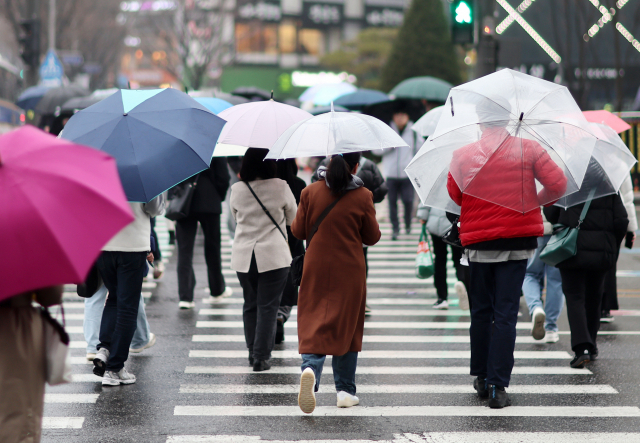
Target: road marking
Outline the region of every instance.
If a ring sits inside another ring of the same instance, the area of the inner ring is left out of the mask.
[[[469,370],[468,366],[449,366],[427,367],[423,366],[409,367],[396,367],[392,366],[388,367],[378,366],[358,366],[357,371],[357,375],[469,375]],[[301,372],[300,367],[272,367],[269,371],[253,372],[252,368],[248,366],[186,366],[185,373],[193,374],[251,374],[255,375],[284,374],[294,374],[299,376]],[[593,373],[588,369],[576,369],[568,367],[564,367],[515,366],[511,374],[515,375],[590,375]],[[332,368],[326,365],[322,372],[325,374],[332,374]]]
[[[74,291],[72,292],[63,292],[63,299],[64,301],[73,300],[78,300],[82,301],[82,298]],[[148,291],[142,291],[141,293],[143,297],[146,301],[148,299],[152,296],[152,292]]]
[[[45,403],[96,403],[96,402],[100,394],[67,394],[45,393]]]
[[[540,417],[640,417],[640,408],[628,406],[598,407],[570,406],[513,406],[502,409],[493,409],[483,406],[391,406],[339,408],[338,407],[316,407],[311,416],[322,417],[404,417],[410,416],[419,417],[435,416],[440,417],[454,417]],[[305,416],[298,406],[176,406],[173,415],[206,416]]]
[[[85,356],[81,356],[83,357],[69,357],[69,360],[72,365],[78,365],[93,364],[93,363],[87,360]]]
[[[102,377],[97,376],[93,374],[88,374],[84,373],[82,374],[74,373],[72,379],[72,383],[81,383],[96,382],[98,383],[102,381]]]
[[[616,277],[620,277],[624,278],[631,277],[640,277],[640,271],[632,270],[617,270],[616,275]]]
[[[42,424],[42,429],[81,429],[84,421],[84,417],[43,417]]]
[[[426,336],[417,336],[395,335],[390,336],[378,335],[364,335],[363,340],[364,343],[470,343],[469,335],[449,336],[451,335],[437,336],[430,335]],[[227,335],[205,334],[193,335],[192,342],[228,342],[245,343],[245,335]],[[516,343],[523,344],[543,344],[543,340],[536,340],[530,336],[516,336]],[[284,341],[297,345],[298,339],[297,335],[286,335]]]
[[[218,384],[186,384],[180,386],[180,393],[207,394],[298,394],[299,385],[294,384],[286,385],[240,385]],[[414,384],[402,385],[374,385],[358,384],[357,389],[358,394],[397,394],[401,393],[412,394],[476,394],[475,390],[471,384],[461,385],[445,385],[441,384],[421,385]],[[618,394],[617,390],[608,385],[515,385],[507,389],[510,394]],[[335,395],[335,387],[330,385],[321,385],[318,393]]]
[[[390,309],[379,309],[372,312],[372,316],[453,316],[457,317],[462,316],[470,316],[470,311],[458,310],[453,309],[451,310],[421,309],[404,310]],[[210,309],[199,309],[199,315],[242,315],[242,309],[219,309],[214,308]],[[297,315],[297,310],[295,307],[292,311],[292,315]],[[67,318],[71,315],[84,315],[82,314],[70,314]]]
[[[468,329],[470,326],[470,322],[390,322],[366,321],[364,325],[364,329]],[[196,321],[196,328],[243,328],[243,321]],[[531,329],[532,326],[530,322],[518,322],[515,329]],[[287,328],[297,328],[297,321],[289,321],[283,325]]]
[[[83,348],[83,349],[87,347],[87,342],[85,341],[70,341],[69,347],[72,349],[76,349]]]
[[[466,359],[470,358],[470,351],[363,351],[358,354],[358,359]],[[247,358],[247,351],[243,350],[238,351],[234,350],[192,350],[188,352],[190,358]],[[514,359],[564,359],[571,358],[570,354],[565,351],[514,351]],[[273,359],[300,359],[300,354],[296,351],[272,351],[271,355]]]
[[[83,328],[83,326],[66,326],[65,329],[67,333],[77,333],[82,334],[84,333]]]

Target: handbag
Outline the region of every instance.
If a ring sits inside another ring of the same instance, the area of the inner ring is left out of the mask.
[[[426,224],[423,224],[420,236],[415,264],[415,273],[417,278],[422,279],[428,278],[434,275],[435,269],[433,257],[430,244],[426,230]]]
[[[176,186],[169,192],[170,196],[165,213],[165,218],[173,221],[177,221],[187,217],[189,214],[192,201],[197,185],[199,173],[194,180],[189,182],[184,182]]]
[[[295,286],[300,286],[303,272],[305,252],[293,258],[290,268],[290,274],[292,278],[292,281]],[[318,229],[320,224],[328,214],[336,205],[338,202],[346,193],[340,196],[329,205],[325,209],[320,216],[319,216],[311,230],[306,243],[307,249],[311,241]]]
[[[586,216],[595,192],[595,187],[591,191],[581,213],[577,226],[575,228],[566,226],[559,224],[554,225],[554,232],[547,244],[540,253],[540,259],[545,263],[551,266],[555,266],[560,263],[576,255],[577,251],[577,242],[580,226]]]
[[[89,272],[84,282],[77,285],[77,289],[76,291],[79,296],[83,298],[91,298],[98,290],[102,286],[103,282],[100,274],[97,267],[97,263],[94,263]]]
[[[459,234],[459,230],[458,226],[460,217],[458,216],[452,224],[452,226],[446,231],[442,237],[442,240],[446,243],[454,247],[463,248]]]
[[[69,350],[69,336],[62,325],[54,319],[45,307],[41,311],[43,322],[44,338],[46,361],[46,380],[48,384],[52,386],[72,382],[72,374]],[[63,320],[64,322],[64,311],[62,307]]]

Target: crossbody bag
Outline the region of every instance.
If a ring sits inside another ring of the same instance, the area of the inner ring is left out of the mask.
[[[248,188],[255,198],[265,213],[270,219],[276,227],[283,237],[285,242],[289,243],[286,236],[282,230],[279,225],[270,213],[269,211],[264,205],[251,187],[248,182],[245,182]]]

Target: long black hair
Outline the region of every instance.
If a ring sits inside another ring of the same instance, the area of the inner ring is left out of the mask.
[[[331,160],[328,166],[325,178],[331,190],[332,194],[337,195],[341,194],[345,192],[352,179],[351,172],[355,166],[359,163],[361,157],[361,153],[349,153],[341,155],[334,155]]]
[[[253,181],[257,179],[268,179],[275,178],[277,169],[275,162],[275,160],[264,160],[269,151],[267,149],[249,148],[246,152],[243,158],[239,174],[242,181],[247,182]]]
[[[286,181],[291,188],[297,176],[298,171],[298,167],[295,159],[287,159],[283,160],[277,160],[277,172],[276,177]]]

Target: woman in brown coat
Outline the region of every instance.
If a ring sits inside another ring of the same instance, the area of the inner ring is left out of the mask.
[[[297,215],[291,227],[293,235],[300,239],[308,239],[315,223],[326,208],[336,200],[340,199],[322,222],[307,248],[298,302],[298,324],[299,352],[303,357],[299,404],[303,412],[310,413],[315,409],[315,399],[326,355],[331,355],[335,383],[338,394],[337,407],[349,407],[357,404],[355,377],[357,353],[361,351],[364,325],[366,294],[366,272],[362,245],[375,245],[379,240],[381,235],[375,214],[372,193],[363,187],[362,181],[354,175],[360,161],[360,153],[335,155],[326,169],[320,168],[318,172],[320,180],[306,188],[302,193]]]

